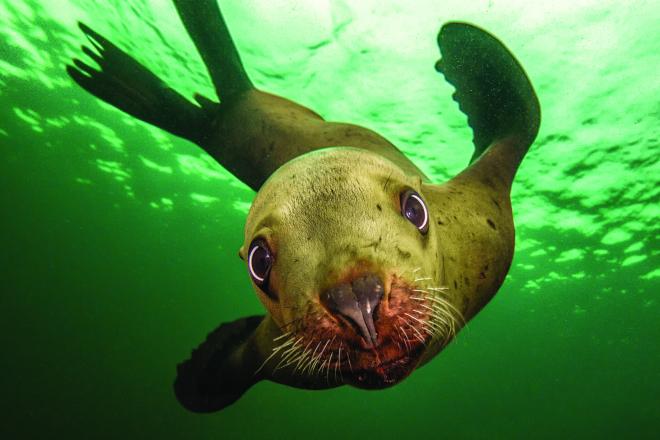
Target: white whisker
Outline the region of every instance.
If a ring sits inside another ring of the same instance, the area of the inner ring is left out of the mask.
[[[400,336],[401,340],[406,346],[407,351],[409,352],[410,350],[408,346],[404,340],[403,342],[402,331],[399,326],[396,325],[394,326],[397,332]]]
[[[320,368],[315,372],[319,374],[320,374],[322,370],[324,364],[322,363],[319,365],[319,363],[322,358],[322,356],[330,341],[331,340],[326,340],[326,342],[321,351],[317,356],[316,356],[311,369],[311,374],[315,374],[314,370],[318,364]]]
[[[326,376],[326,381],[329,385],[329,379],[330,365],[332,360],[333,354],[332,350],[330,353],[330,355],[327,361]]]
[[[311,340],[310,340],[305,347],[298,358],[295,359],[297,359],[296,363],[296,367],[294,369],[294,373],[306,362],[309,352],[309,347],[313,341]]]
[[[264,361],[260,366],[255,372],[255,375],[259,373],[265,366],[269,360],[270,360],[277,354],[285,347],[290,344],[293,343],[293,338],[289,339],[289,340],[282,344],[277,347],[273,348],[272,352]]]
[[[309,374],[312,375],[314,374],[314,371],[319,359],[317,354],[317,350],[320,345],[322,341],[319,341],[313,353],[312,353],[309,371]]]
[[[426,343],[425,341],[419,332],[415,329],[414,329],[417,334],[413,335],[423,344],[426,345]]]
[[[275,368],[275,372],[276,371],[281,368],[283,368],[283,364],[285,364],[290,358],[295,356],[300,347],[298,346],[299,342],[304,338],[300,337],[292,346],[283,352],[282,357],[282,358]]]
[[[346,351],[346,356],[349,366],[349,370],[350,368],[351,374],[353,372],[352,365],[350,358],[350,352],[349,354],[348,350],[344,350]],[[341,375],[341,371],[340,369],[340,373]],[[343,344],[342,345],[343,347]]]
[[[405,315],[417,321],[422,324],[426,323],[425,322],[414,316],[406,312],[404,312]]]
[[[277,341],[288,336],[292,334],[292,332],[287,332],[273,339],[273,341]]]

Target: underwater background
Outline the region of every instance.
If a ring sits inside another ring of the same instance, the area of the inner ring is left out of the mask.
[[[85,41],[75,22],[81,19],[132,55],[189,98],[196,91],[213,97],[211,82],[170,1],[0,0],[0,350],[0,438],[409,438],[657,438],[660,427],[660,31],[660,1],[573,0],[556,2],[404,0],[220,0],[223,12],[256,86],[309,106],[329,120],[352,122],[374,129],[400,147],[436,182],[446,181],[465,166],[472,154],[471,133],[451,94],[453,90],[432,67],[440,55],[434,40],[443,21],[466,20],[491,31],[513,51],[531,78],[541,101],[543,116],[540,134],[519,170],[512,192],[517,244],[513,266],[499,293],[443,353],[395,388],[371,392],[344,387],[323,392],[302,391],[262,381],[228,409],[208,416],[189,413],[178,404],[171,389],[176,367],[219,323],[262,311],[237,252],[242,242],[243,224],[254,193],[195,146],[127,116],[83,91],[65,74],[64,66]]]

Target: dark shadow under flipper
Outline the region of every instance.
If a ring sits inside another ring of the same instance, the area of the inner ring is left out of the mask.
[[[82,46],[82,51],[99,65],[102,70],[97,70],[78,59],[73,60],[74,66],[67,66],[67,72],[75,82],[92,94],[133,116],[183,138],[199,143],[209,123],[205,112],[175,91],[153,73],[105,38],[84,24],[79,22],[79,26],[97,52],[86,46]]]
[[[189,359],[178,365],[174,389],[178,401],[187,409],[194,412],[212,412],[220,410],[236,401],[255,383],[259,380],[251,369],[246,365],[246,371],[236,371],[236,367],[229,367],[228,362],[230,355],[250,338],[264,318],[264,316],[252,316],[227,323],[222,324],[207,336],[205,341],[193,351]]]
[[[515,58],[501,42],[487,32],[467,23],[452,22],[444,25],[437,38],[442,57],[435,66],[456,89],[454,98],[459,104],[460,109],[468,116],[468,123],[473,130],[475,150],[471,162],[475,161],[494,142],[512,136],[519,139],[518,146],[520,158],[524,155],[536,136],[540,122],[540,106],[532,86],[523,69]]]

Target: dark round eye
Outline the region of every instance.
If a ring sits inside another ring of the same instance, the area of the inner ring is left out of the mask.
[[[249,248],[247,262],[250,275],[256,284],[263,288],[263,287],[267,286],[267,282],[274,259],[272,253],[265,240],[257,237],[251,244]]]
[[[403,216],[416,226],[419,231],[424,234],[428,231],[429,221],[429,214],[425,203],[419,194],[412,190],[407,190],[402,193],[400,198],[401,204],[401,212]]]

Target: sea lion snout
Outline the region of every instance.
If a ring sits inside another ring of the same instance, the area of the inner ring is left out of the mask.
[[[374,315],[382,297],[384,289],[382,280],[376,274],[366,274],[354,279],[351,283],[345,282],[336,285],[323,291],[320,296],[322,304],[335,316],[351,325],[364,340],[369,349],[377,346],[377,335],[374,323]]]

